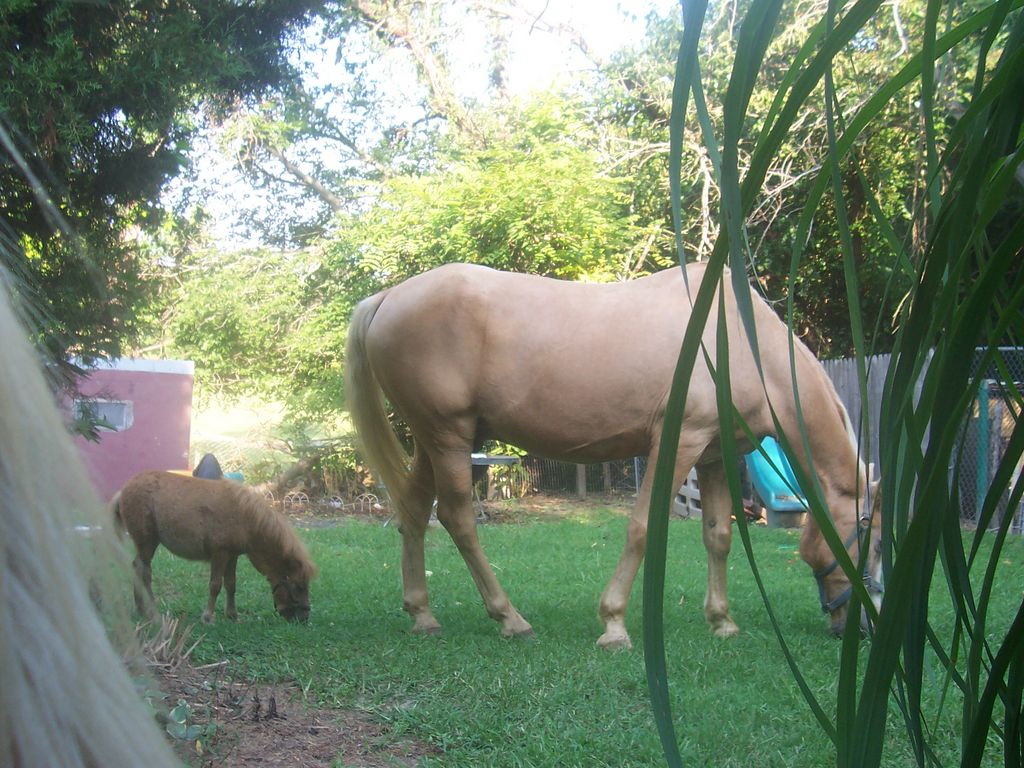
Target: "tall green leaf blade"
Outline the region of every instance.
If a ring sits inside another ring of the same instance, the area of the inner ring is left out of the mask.
[[[700,343],[700,334],[710,308],[710,293],[702,285],[679,355],[664,416],[660,448],[656,462],[650,502],[643,584],[644,657],[653,714],[667,762],[673,768],[682,765],[672,717],[664,643],[663,618],[665,561],[667,548],[668,516],[673,493],[674,459],[683,418],[689,374]],[[706,0],[683,4],[684,32],[677,59],[670,128],[669,182],[678,259],[685,278],[685,257],[682,241],[681,191],[680,187],[682,144],[689,91],[697,72],[697,51],[706,8]]]

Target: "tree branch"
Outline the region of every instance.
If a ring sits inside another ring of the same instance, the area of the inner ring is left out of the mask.
[[[342,213],[345,209],[345,204],[343,200],[319,180],[307,172],[294,162],[278,147],[267,144],[266,148],[270,155],[280,162],[285,169],[304,186],[313,192],[322,200],[336,213]]]
[[[370,0],[356,0],[355,7],[379,34],[385,34],[410,51],[420,75],[429,91],[428,102],[431,108],[451,121],[461,133],[475,141],[481,139],[481,133],[455,92],[447,66],[442,57],[437,55],[426,38],[416,30],[411,15],[392,0],[377,2]]]

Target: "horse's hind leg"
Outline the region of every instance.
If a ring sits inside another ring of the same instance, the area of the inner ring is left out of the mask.
[[[433,468],[425,452],[417,444],[411,476],[403,498],[395,500],[400,508],[400,530],[402,538],[402,569],[404,608],[414,619],[413,632],[431,634],[439,633],[441,628],[430,609],[425,570],[424,537],[429,520],[435,493],[434,487]]]
[[[708,582],[704,605],[705,616],[709,626],[717,637],[730,637],[738,634],[739,629],[730,615],[727,588],[727,559],[730,551],[732,533],[731,520],[732,504],[724,467],[719,459],[699,468],[699,479],[701,499],[703,539],[708,559]]]
[[[151,581],[151,567],[150,562],[144,561],[138,556],[132,561],[135,574],[135,581],[133,588],[136,610],[141,615],[146,615],[152,613],[152,609],[155,604],[155,599],[152,592]]]
[[[142,544],[136,542],[136,556],[133,561],[133,566],[135,577],[133,588],[136,610],[140,615],[147,616],[155,613],[155,599],[152,589],[152,580],[151,563],[157,547],[153,545]]]
[[[438,518],[449,533],[464,559],[483,599],[489,616],[501,623],[501,634],[506,637],[533,635],[532,627],[513,607],[490,567],[477,536],[476,520],[472,502],[472,472],[469,449],[462,451],[450,451],[432,458],[438,495]]]

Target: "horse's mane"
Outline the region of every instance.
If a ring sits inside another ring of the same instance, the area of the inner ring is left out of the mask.
[[[810,350],[800,339],[796,339],[795,348],[801,352],[816,372],[829,395],[846,432],[853,453],[856,457],[858,470],[858,487],[863,488],[869,479],[867,467],[861,457],[856,432],[851,418],[837,391],[833,382],[821,364]]]
[[[118,542],[66,430],[25,332],[14,317],[1,270],[0,275],[0,392],[0,578],[0,766],[61,766],[134,765],[143,760],[150,766],[174,766],[179,764],[141,699],[121,658],[135,643],[132,622],[120,588],[131,569],[127,554]],[[103,605],[102,620],[95,605]]]
[[[291,573],[307,580],[314,578],[317,571],[305,545],[285,516],[273,508],[269,501],[256,491],[240,484],[229,481],[224,482],[229,482],[239,510],[252,519],[252,532],[255,537],[279,544],[283,560],[293,560],[297,565],[297,570]]]
[[[835,403],[845,427],[852,449],[857,457],[858,471],[858,487],[862,489],[870,479],[867,467],[860,453],[857,436],[850,416],[845,406],[842,402],[829,377],[825,374],[825,379],[828,381]]]

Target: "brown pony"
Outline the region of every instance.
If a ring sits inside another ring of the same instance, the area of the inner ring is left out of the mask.
[[[217,597],[223,581],[227,593],[226,616],[233,620],[237,618],[235,603],[236,569],[238,557],[245,553],[256,569],[269,580],[276,610],[289,621],[307,621],[310,612],[308,584],[317,572],[302,542],[284,516],[275,511],[265,499],[241,484],[228,480],[211,480],[150,470],[133,476],[112,501],[116,521],[128,532],[135,545],[136,605],[141,613],[146,608],[144,588],[152,605],[151,562],[158,545],[162,544],[174,554],[187,559],[209,561],[211,568],[208,602],[202,618],[207,623],[213,622]]]
[[[435,496],[438,516],[464,557],[491,617],[499,621],[506,636],[531,634],[532,628],[513,607],[488,564],[477,537],[471,495],[471,452],[492,437],[544,456],[583,463],[646,455],[654,467],[671,379],[691,308],[681,269],[672,269],[624,284],[582,284],[494,271],[480,266],[452,264],[421,274],[361,302],[352,316],[347,349],[347,397],[366,455],[388,488],[401,519],[404,604],[419,632],[436,632],[441,627],[429,609],[424,566],[424,533]],[[725,561],[731,546],[730,499],[719,446],[719,424],[714,381],[702,354],[692,372],[675,468],[675,488],[695,465],[699,473],[709,576],[704,615],[717,636],[730,636],[739,631],[728,611]],[[866,477],[852,440],[848,416],[825,373],[810,352],[797,340],[794,364],[813,465],[802,455],[797,457],[808,471],[814,471],[839,534],[856,559],[861,504],[866,494]],[[765,373],[761,382],[731,294],[726,285],[725,304],[734,406],[757,437],[776,433],[772,408],[792,444],[801,444],[786,327],[764,302],[754,297],[754,312]],[[644,479],[629,526],[625,550],[599,604],[605,631],[598,642],[602,647],[630,646],[624,621],[628,598],[645,549],[652,470]],[[837,632],[845,625],[850,584],[810,515],[799,548],[819,582],[823,606]],[[410,464],[386,418],[385,395],[410,426],[415,445]],[[717,327],[712,319],[702,335],[712,365],[715,359]],[[687,267],[689,289],[695,293],[705,272],[703,264]],[[870,572],[877,585],[878,547],[871,547]],[[737,428],[737,440],[748,446],[745,435]]]

